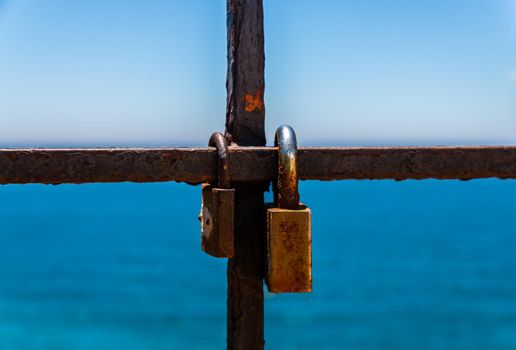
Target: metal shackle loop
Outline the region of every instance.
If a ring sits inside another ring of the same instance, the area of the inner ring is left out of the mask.
[[[280,209],[299,209],[299,203],[298,181],[297,168],[297,142],[295,133],[292,127],[286,125],[282,125],[277,129],[275,137],[275,146],[278,147],[278,169],[277,182],[275,186],[275,200]]]
[[[223,134],[219,132],[216,132],[211,135],[209,142],[209,146],[217,148],[218,168],[218,188],[229,189],[231,184],[230,178],[229,163],[227,155],[228,153],[228,144],[226,139]]]

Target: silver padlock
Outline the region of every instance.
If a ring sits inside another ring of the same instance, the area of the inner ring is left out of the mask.
[[[230,258],[234,257],[234,215],[235,189],[231,187],[228,157],[227,152],[228,146],[226,138],[220,133],[216,132],[210,137],[209,146],[216,147],[218,159],[218,185],[206,184],[202,184],[202,203],[201,212],[199,216],[201,223],[201,239],[203,251],[212,256],[222,258]]]
[[[267,258],[267,269],[266,280],[268,288],[271,293],[291,293],[312,292],[311,215],[311,210],[299,202],[297,167],[297,145],[296,136],[293,129],[285,125],[278,128],[276,133],[275,144],[278,148],[278,170],[277,181],[274,186],[275,202],[275,207],[270,206],[267,210],[267,234],[266,238]]]

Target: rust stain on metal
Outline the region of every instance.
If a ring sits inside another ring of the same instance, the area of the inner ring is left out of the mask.
[[[245,97],[245,108],[246,112],[253,112],[257,110],[259,111],[263,111],[264,107],[264,99],[263,101],[264,92],[263,88],[258,90],[255,94],[246,94]]]
[[[145,148],[119,149],[115,148],[85,149],[0,149],[0,184],[42,183],[46,184],[108,182],[152,182],[173,181],[197,184],[217,181],[217,153],[214,148],[199,148]],[[299,179],[306,180],[391,179],[397,180],[414,179],[462,179],[491,178],[516,179],[516,146],[444,147],[367,147],[299,148],[297,163]],[[231,146],[228,150],[229,171],[232,181],[241,182],[271,181],[275,178],[278,161],[276,147],[239,147]]]
[[[271,293],[289,293],[312,292],[312,263],[311,240],[311,210],[303,206],[298,210],[293,210],[277,208],[269,208],[267,211],[267,224],[268,228],[267,241],[267,277],[266,279],[268,288]]]
[[[230,156],[230,172],[236,189],[235,198],[235,257],[228,261],[227,334],[227,349],[261,350],[264,348],[263,263],[263,246],[265,229],[263,194],[267,184],[249,182],[243,183],[232,176],[241,168]],[[265,135],[265,109],[263,105],[264,71],[264,47],[263,4],[262,0],[227,0],[228,57],[226,127],[225,133],[233,143],[243,146],[262,146],[266,144]],[[256,95],[257,90],[259,99],[249,99],[249,106],[246,102],[246,94]],[[248,113],[247,108],[254,111]],[[249,170],[255,168],[254,164]]]
[[[277,181],[274,185],[275,201],[281,209],[297,209],[299,205],[298,178],[297,159],[297,139],[294,131],[290,126],[284,125],[277,129],[275,137],[275,146],[278,147],[278,168]]]
[[[226,189],[216,188],[208,184],[204,184],[202,190],[202,203],[201,214],[199,218],[201,222],[201,239],[203,251],[212,256],[222,258],[232,258],[234,255],[234,211],[235,189]]]

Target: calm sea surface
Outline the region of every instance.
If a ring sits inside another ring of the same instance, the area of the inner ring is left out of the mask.
[[[306,295],[266,295],[266,345],[268,349],[454,349],[516,349],[516,181],[483,180],[466,182],[448,181],[301,183],[302,200],[313,209],[313,259],[314,293]],[[0,349],[159,349],[223,349],[225,345],[226,262],[209,257],[201,252],[198,220],[200,190],[197,186],[167,184],[108,184],[48,186],[36,185],[0,187]]]

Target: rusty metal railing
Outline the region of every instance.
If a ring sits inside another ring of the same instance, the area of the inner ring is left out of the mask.
[[[210,147],[200,148],[109,148],[87,149],[0,149],[0,184],[44,183],[49,184],[103,182],[155,182],[172,181],[196,184],[215,181],[217,174],[217,160],[215,148]],[[433,178],[437,179],[516,178],[516,146],[486,146],[482,147],[362,147],[298,148],[298,177],[303,180],[393,179],[397,180]],[[235,182],[256,182],[271,181],[275,175],[278,150],[274,147],[233,147],[229,147],[230,177]]]
[[[227,349],[264,349],[263,271],[264,191],[275,176],[277,164],[277,148],[265,147],[264,68],[263,0],[227,0],[228,54],[226,136],[232,143],[228,153],[230,176],[236,189],[235,202],[235,256],[228,261],[227,336]],[[145,182],[174,181],[195,184],[214,181],[217,176],[217,158],[215,148],[109,148],[87,149],[0,149],[0,184],[42,183],[47,184],[102,182]],[[516,146],[473,147],[365,147],[299,148],[297,162],[299,178],[303,180],[391,179],[397,180],[434,178],[439,179],[516,178]]]

